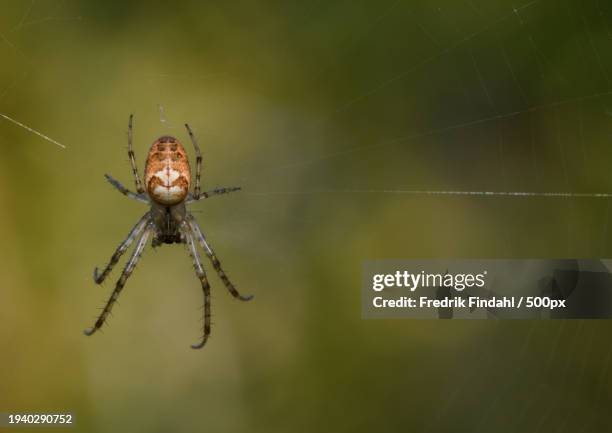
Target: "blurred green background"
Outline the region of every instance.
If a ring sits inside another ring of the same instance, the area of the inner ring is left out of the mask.
[[[611,192],[612,12],[610,4],[593,0],[484,1],[325,1],[293,2],[0,0],[0,111],[67,145],[65,150],[0,118],[0,270],[0,411],[74,411],[78,422],[71,431],[341,432],[376,431],[455,432],[601,432],[611,430],[611,324],[606,321],[505,322],[367,321],[360,318],[361,261],[376,258],[508,258],[611,257],[610,199],[413,196],[396,191],[418,189],[429,190]],[[145,208],[115,192],[102,176],[108,172],[132,188],[125,144],[128,114],[135,113],[135,149],[141,172],[148,147],[161,134],[171,134],[189,144],[181,124],[191,123],[203,147],[205,187],[242,185],[244,191],[191,206],[231,278],[243,292],[257,295],[252,303],[235,303],[213,272],[213,335],[204,350],[190,350],[200,333],[201,290],[184,247],[149,248],[125,289],[105,331],[90,338],[81,335],[111,293],[119,268],[102,288],[92,282],[93,267],[103,265]]]

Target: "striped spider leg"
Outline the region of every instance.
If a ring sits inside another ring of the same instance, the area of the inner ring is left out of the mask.
[[[98,318],[95,323],[91,328],[85,330],[84,333],[89,336],[95,333],[105,322],[120,294],[127,280],[130,276],[134,269],[143,252],[150,235],[154,228],[150,220],[147,220],[145,224],[139,227],[140,222],[137,226],[142,232],[135,248],[120,277],[116,283],[115,288]],[[105,273],[103,272],[100,276],[100,282],[104,279]],[[112,267],[111,262],[107,268],[108,269]],[[131,232],[126,241],[129,239],[132,234]],[[99,282],[97,278],[95,282]]]

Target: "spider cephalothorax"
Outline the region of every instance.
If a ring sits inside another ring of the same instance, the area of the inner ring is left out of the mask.
[[[136,200],[150,205],[149,211],[140,219],[117,249],[102,272],[94,269],[94,281],[98,284],[102,283],[123,254],[137,238],[136,246],[118,281],[112,294],[93,327],[86,330],[85,335],[92,335],[104,324],[127,280],[133,271],[150,237],[153,247],[163,244],[185,243],[194,262],[194,267],[202,286],[204,297],[204,326],[202,340],[197,344],[191,346],[196,349],[204,346],[210,334],[210,286],[197,247],[198,242],[226,287],[235,298],[245,301],[253,297],[240,295],[223,270],[220,263],[195,219],[187,210],[186,204],[216,195],[239,191],[239,187],[219,188],[200,194],[200,177],[202,162],[200,149],[190,128],[185,124],[196,153],[196,174],[193,194],[188,193],[191,182],[191,170],[185,149],[175,137],[162,136],[154,142],[147,157],[144,180],[146,189],[142,185],[138,172],[132,145],[132,124],[133,118],[131,114],[128,129],[128,153],[134,177],[137,193],[130,191],[107,174],[106,179],[123,194]]]

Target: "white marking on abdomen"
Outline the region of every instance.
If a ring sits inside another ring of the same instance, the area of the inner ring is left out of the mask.
[[[153,176],[159,178],[163,182],[166,187],[170,187],[174,181],[178,179],[180,175],[180,172],[173,169],[168,168],[161,170],[157,171]]]
[[[165,202],[174,202],[180,200],[184,195],[184,191],[182,187],[178,186],[167,187],[159,185],[156,185],[153,191],[153,195],[159,200]]]

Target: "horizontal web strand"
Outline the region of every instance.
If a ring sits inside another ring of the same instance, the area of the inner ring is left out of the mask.
[[[469,196],[492,197],[540,197],[563,198],[612,198],[612,193],[583,193],[561,192],[540,192],[518,191],[471,191],[449,190],[400,190],[348,189],[342,190],[320,189],[321,190],[301,191],[283,191],[261,192],[251,192],[246,195],[297,195],[346,193],[347,194],[387,194],[410,195],[449,196]]]

